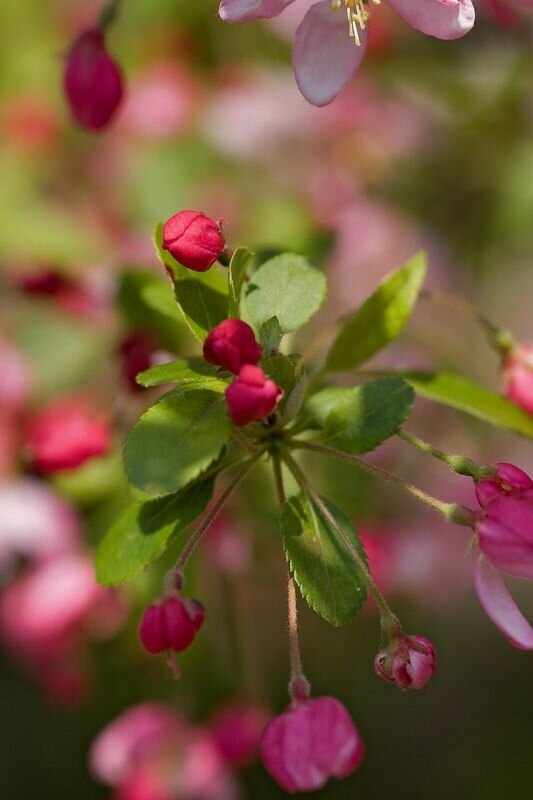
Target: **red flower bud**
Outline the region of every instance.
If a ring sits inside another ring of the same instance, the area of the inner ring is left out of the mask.
[[[185,650],[192,642],[203,623],[205,614],[203,606],[195,600],[188,598],[178,598],[170,597],[156,603],[145,609],[139,628],[139,634],[142,644],[148,652],[154,654],[169,650],[179,652]]]
[[[424,637],[419,635],[409,636],[401,635],[393,640],[387,649],[377,654],[375,661],[375,668],[378,675],[404,689],[420,689],[429,681],[436,669],[436,653],[432,644]]]
[[[204,358],[210,363],[220,366],[237,375],[245,364],[257,364],[261,357],[262,349],[256,340],[252,328],[246,323],[237,319],[226,319],[210,332],[204,343],[203,350]]]
[[[30,422],[27,429],[25,442],[31,464],[41,473],[51,473],[62,470],[74,469],[90,458],[104,454],[110,448],[111,432],[108,423],[104,420],[82,398],[68,397],[57,401],[39,411]]]
[[[230,416],[234,424],[240,426],[245,425],[254,420],[260,420],[271,413],[283,395],[282,391],[272,380],[268,379],[261,368],[251,365],[245,365],[240,370],[237,378],[226,390],[225,395]]]
[[[330,777],[342,778],[352,773],[360,764],[364,756],[364,744],[345,707],[336,698],[323,697],[307,700],[270,721],[263,734],[261,748],[263,763],[270,774],[285,791],[292,792],[317,790],[324,786]]]
[[[523,344],[514,348],[503,362],[503,372],[504,394],[510,400],[530,414],[533,414],[533,344]]]
[[[92,28],[81,34],[74,42],[68,55],[64,77],[64,89],[73,117],[81,127],[94,131],[101,130],[109,124],[121,101],[123,94],[123,85],[121,72],[117,64],[108,54],[105,48],[104,33],[101,28]]]
[[[183,210],[172,217],[163,225],[163,249],[169,251],[173,258],[185,267],[194,271],[203,272],[210,268],[220,256],[226,247],[220,224],[200,212],[189,210]]]

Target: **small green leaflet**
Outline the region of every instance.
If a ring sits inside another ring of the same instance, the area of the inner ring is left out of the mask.
[[[103,586],[113,586],[127,582],[162,555],[174,537],[185,528],[204,511],[212,496],[215,478],[211,477],[177,493],[163,498],[142,503],[137,502],[130,506],[114,524],[99,544],[96,552],[95,561],[97,579]]]
[[[202,357],[192,357],[187,359],[180,359],[156,365],[138,374],[135,381],[140,385],[146,387],[152,387],[169,383],[194,384],[198,388],[208,388],[214,391],[224,391],[227,387],[228,383],[216,375],[217,367],[206,362]]]
[[[277,317],[282,334],[295,330],[303,325],[318,311],[326,296],[326,280],[324,275],[301,256],[293,254],[282,254],[271,259],[264,263],[253,273],[247,286],[243,304],[246,318],[258,331],[262,325],[273,317]]]
[[[320,442],[353,454],[365,453],[374,449],[386,440],[396,434],[411,412],[414,399],[414,391],[406,381],[398,378],[382,378],[354,388],[329,388],[315,394],[307,404],[306,411],[311,420],[324,430],[325,436],[320,438]]]
[[[283,507],[280,520],[280,528],[287,559],[303,597],[311,608],[329,623],[336,626],[345,625],[356,617],[367,598],[367,581],[350,552],[335,530],[306,495],[301,494],[289,499]],[[366,563],[366,556],[357,534],[344,514],[330,502],[324,501],[328,509]]]
[[[126,440],[124,451],[124,462],[129,481],[134,487],[152,495],[160,496],[177,492],[201,474],[218,456],[231,435],[231,424],[227,415],[223,394],[202,388],[196,389],[194,385],[179,388],[168,393],[146,411],[130,432]]]
[[[247,269],[250,264],[254,254],[247,249],[242,247],[236,249],[231,258],[228,275],[229,281],[229,316],[233,318],[240,318],[240,297],[246,274]]]
[[[327,357],[325,369],[329,371],[349,370],[364,362],[397,337],[403,329],[411,314],[419,293],[426,271],[427,258],[425,253],[421,252],[408,262],[408,264],[386,276],[376,291],[363,304],[360,308],[347,318],[340,332],[334,342]]]

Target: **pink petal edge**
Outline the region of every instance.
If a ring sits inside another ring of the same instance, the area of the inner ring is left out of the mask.
[[[489,560],[480,555],[475,572],[475,587],[480,602],[487,615],[492,621],[511,642],[515,647],[526,650],[533,650],[533,629],[521,612],[510,594],[499,572]]]

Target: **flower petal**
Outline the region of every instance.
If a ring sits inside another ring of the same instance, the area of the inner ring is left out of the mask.
[[[440,39],[450,40],[462,37],[471,30],[475,21],[475,11],[471,0],[389,0],[389,3],[400,17],[412,27],[417,30]]]
[[[259,19],[265,19],[278,16],[286,7],[292,4],[295,0],[221,0],[219,7],[219,15],[222,20],[226,22],[238,22]]]
[[[486,613],[492,621],[511,642],[517,648],[528,650],[533,650],[533,629],[529,623],[522,614],[506,587],[501,575],[489,560],[481,556],[476,567],[475,578],[475,587],[481,604]]]
[[[363,58],[367,39],[367,30],[360,32],[361,45],[357,46],[349,34],[347,19],[343,9],[332,11],[330,0],[323,0],[311,7],[296,32],[293,53],[293,62],[296,80],[303,95],[311,103],[318,106],[325,105],[332,101],[351,78]]]

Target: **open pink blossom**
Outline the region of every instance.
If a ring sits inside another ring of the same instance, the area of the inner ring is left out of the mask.
[[[511,464],[499,463],[494,475],[477,483],[476,492],[481,508],[474,525],[482,555],[477,565],[475,577],[476,590],[480,601],[488,616],[514,645],[521,649],[533,649],[533,629],[519,610],[506,587],[500,572],[516,577],[533,580],[533,482],[525,472]]]
[[[273,719],[267,726],[264,732],[261,745],[262,758],[266,769],[281,787],[289,792],[312,791],[323,787],[330,778],[343,778],[352,773],[360,764],[364,756],[364,744],[346,708],[332,696],[306,700]]]
[[[319,106],[328,104],[349,81],[363,58],[368,36],[368,23],[372,6],[379,4],[379,0],[322,0],[310,7],[296,32],[293,53],[293,62],[296,80],[301,91],[308,101]],[[402,19],[412,27],[428,35],[447,40],[462,37],[472,28],[475,18],[475,12],[471,0],[387,0],[391,6]],[[295,0],[221,0],[219,8],[220,17],[227,22],[238,22],[276,17]]]

